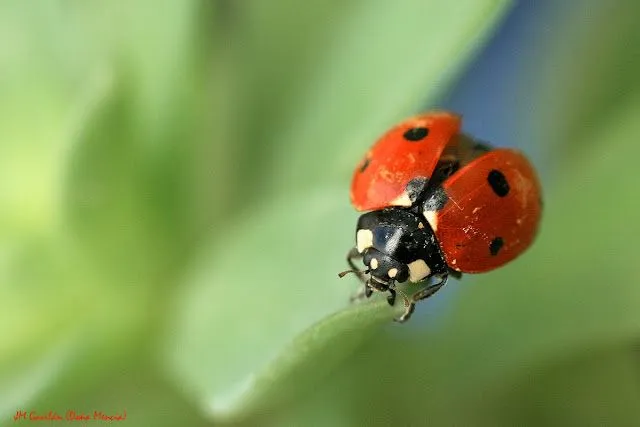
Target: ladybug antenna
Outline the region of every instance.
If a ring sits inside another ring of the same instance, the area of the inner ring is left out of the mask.
[[[341,278],[345,276],[346,274],[353,273],[358,275],[362,275],[367,274],[371,271],[368,269],[362,271],[358,270],[348,270],[338,273],[338,277]]]

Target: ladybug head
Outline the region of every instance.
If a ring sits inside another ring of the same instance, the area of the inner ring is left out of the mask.
[[[403,283],[409,278],[409,270],[407,265],[394,259],[389,255],[381,252],[373,247],[368,247],[363,254],[363,262],[367,268],[367,271],[372,275],[370,280],[374,280],[377,282],[387,284],[393,281]]]

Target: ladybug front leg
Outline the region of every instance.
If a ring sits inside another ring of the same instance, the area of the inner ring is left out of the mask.
[[[407,306],[403,315],[398,318],[394,319],[396,322],[403,323],[409,320],[415,309],[415,304],[419,301],[428,298],[434,294],[446,284],[449,276],[450,275],[446,274],[441,278],[440,282],[430,285],[412,295],[408,306]]]
[[[414,309],[411,304],[415,305],[411,301],[403,291],[397,288],[395,282],[391,282],[388,289],[387,289],[390,294],[387,298],[388,303],[392,306],[395,305],[396,297],[396,293],[400,293],[403,299],[404,305],[406,310],[402,317],[406,316],[408,311],[413,312]],[[393,319],[397,321],[399,319]],[[410,317],[411,312],[408,316]]]
[[[387,284],[379,283],[374,280],[368,280],[365,285],[365,295],[368,299],[371,296],[374,290],[380,292],[389,292],[387,299],[388,304],[392,306],[395,304],[396,298],[396,290],[395,286],[393,282]],[[406,297],[400,290],[400,294],[403,294],[405,301],[405,305],[408,301]]]
[[[353,273],[357,275],[362,283],[366,285],[366,281],[362,276],[369,273],[369,269],[361,270],[358,269],[354,261],[356,259],[362,258],[364,256],[359,253],[355,247],[348,252],[347,257],[347,261],[351,269],[338,273],[338,277],[341,278],[350,273]]]
[[[346,258],[349,265],[352,269],[340,273],[338,277],[342,277],[348,273],[355,273],[358,277],[362,284],[362,286],[357,293],[350,297],[350,302],[352,303],[363,298],[370,298],[373,292],[373,288],[368,285],[367,280],[363,276],[368,273],[368,270],[360,271],[354,260],[362,259],[363,255],[359,253],[356,247],[352,247],[347,254]]]
[[[373,293],[373,288],[366,284],[366,281],[360,288],[357,293],[352,295],[350,298],[350,303],[360,300],[366,297],[366,298],[370,298]]]
[[[387,297],[387,301],[390,306],[392,306],[395,304],[397,292],[395,285],[393,281],[387,284],[375,283],[377,282],[369,280],[366,284],[367,294],[367,298],[371,296],[373,290],[380,292],[389,292],[389,295]],[[400,291],[403,296],[405,301],[405,305],[408,304],[408,300],[405,294]]]
[[[387,298],[387,301],[389,305],[393,306],[395,304],[396,296],[396,290],[390,287],[388,290],[389,294]]]
[[[356,260],[362,259],[363,255],[359,252],[358,251],[356,247],[354,247],[350,249],[350,250],[347,254],[347,261],[352,270],[357,271],[358,271],[358,267],[355,263],[355,259]],[[363,283],[367,283],[364,279],[361,274],[357,274]]]

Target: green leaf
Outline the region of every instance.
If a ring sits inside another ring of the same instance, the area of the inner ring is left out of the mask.
[[[364,340],[402,311],[401,303],[393,310],[380,301],[348,308],[348,298],[358,287],[356,278],[338,280],[336,273],[345,268],[345,255],[352,242],[357,215],[348,204],[347,187],[352,166],[379,131],[441,88],[504,11],[506,2],[431,2],[405,1],[403,5],[362,2],[344,9],[338,25],[331,26],[322,42],[317,71],[305,84],[308,89],[296,95],[286,133],[265,134],[262,128],[253,133],[274,142],[266,145],[274,158],[273,171],[260,173],[247,166],[241,170],[252,178],[250,191],[241,193],[250,204],[229,228],[215,230],[207,246],[187,276],[179,296],[177,317],[168,342],[168,364],[173,376],[213,418],[235,419],[254,415],[262,409],[279,405],[308,390]],[[324,181],[322,189],[310,183]],[[261,190],[260,198],[250,196]],[[250,121],[244,130],[253,129]],[[269,180],[275,174],[276,184]]]
[[[230,397],[243,400],[241,407],[223,406],[216,404],[219,399],[233,406],[233,401],[226,400],[224,395],[212,395],[208,412],[213,416],[234,418],[233,411],[242,412],[246,415],[258,412],[276,405],[282,406],[290,401],[294,390],[304,393],[312,389],[315,384],[322,381],[331,371],[333,367],[347,357],[373,334],[376,326],[386,323],[393,317],[397,317],[402,311],[400,305],[392,309],[384,299],[378,299],[373,303],[356,305],[338,312],[316,323],[298,335],[292,342],[285,346],[277,357],[264,366],[263,370],[253,376],[243,390],[236,390],[247,394]]]
[[[169,348],[172,366],[176,379],[188,387],[203,407],[215,417],[237,417],[266,403],[279,403],[296,390],[300,382],[311,383],[347,354],[370,333],[373,326],[392,319],[395,310],[382,308],[387,302],[360,305],[334,315],[329,314],[347,307],[350,295],[357,290],[355,278],[338,280],[337,272],[345,268],[344,256],[348,248],[341,236],[351,236],[354,217],[346,203],[335,202],[335,191],[327,190],[296,201],[286,199],[259,213],[259,221],[248,220],[239,222],[238,228],[220,232],[194,267],[186,282],[189,291],[181,302],[178,323]],[[306,372],[313,365],[313,373]],[[280,208],[286,203],[287,210]]]

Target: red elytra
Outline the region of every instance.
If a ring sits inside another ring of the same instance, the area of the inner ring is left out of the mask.
[[[445,148],[454,136],[458,134],[461,124],[460,116],[447,112],[432,112],[409,118],[393,128],[381,137],[367,153],[354,172],[350,194],[352,203],[357,210],[362,211],[374,210],[395,206],[411,206],[413,201],[406,193],[407,186],[411,180],[422,177],[429,180]],[[423,129],[428,133],[421,138]]]
[[[420,115],[402,122],[379,139],[356,169],[351,186],[351,200],[356,209],[369,212],[360,215],[356,229],[356,243],[346,257],[351,270],[340,273],[340,278],[349,272],[358,273],[364,285],[363,296],[370,297],[373,291],[389,292],[387,299],[392,306],[396,301],[396,283],[420,283],[436,279],[410,296],[404,295],[405,313],[395,320],[403,322],[410,318],[416,303],[431,296],[446,283],[449,276],[460,277],[460,273],[482,273],[498,268],[516,258],[532,244],[538,229],[542,210],[541,187],[533,167],[523,155],[512,149],[496,149],[459,132],[462,120],[456,114],[441,112]],[[366,270],[358,270],[357,259],[362,260]]]
[[[530,246],[536,234],[541,215],[541,188],[535,171],[529,161],[517,151],[509,149],[496,149],[482,155],[469,163],[443,182],[441,196],[447,198],[442,208],[430,214],[425,213],[438,240],[446,261],[450,268],[465,273],[478,273],[490,271],[503,265],[514,259]]]

